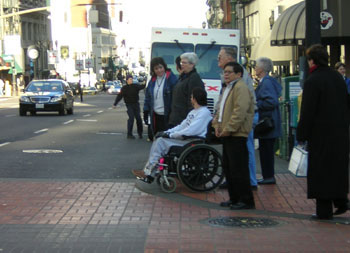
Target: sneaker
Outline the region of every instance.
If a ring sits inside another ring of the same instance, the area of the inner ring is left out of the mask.
[[[132,170],[132,172],[136,177],[141,178],[145,178],[148,176],[146,176],[144,171],[142,170]]]
[[[127,135],[127,139],[135,139],[135,136],[131,135]]]

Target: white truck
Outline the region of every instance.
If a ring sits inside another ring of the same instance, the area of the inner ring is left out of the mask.
[[[151,43],[151,59],[155,57],[162,57],[174,74],[177,74],[175,61],[176,57],[185,52],[195,52],[199,58],[199,61],[196,66],[197,71],[205,84],[206,90],[208,94],[208,108],[213,112],[214,106],[218,99],[221,87],[221,70],[218,66],[218,62],[217,57],[221,47],[232,47],[236,49],[237,55],[237,59],[239,59],[240,34],[239,30],[225,29],[205,29],[183,28],[156,28],[152,28]]]

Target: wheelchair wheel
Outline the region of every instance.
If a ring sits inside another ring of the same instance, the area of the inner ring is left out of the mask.
[[[222,165],[222,159],[220,153],[214,148],[208,145],[204,144],[197,144],[199,145],[192,146],[186,149],[181,155],[177,163],[177,172],[179,180],[188,188],[191,190],[199,192],[211,191],[221,184],[224,176]]]
[[[167,179],[169,183],[169,185],[167,185],[166,181],[162,178],[160,178],[160,186],[162,191],[167,193],[171,193],[175,191],[176,187],[176,183],[175,179],[171,177],[167,177]]]

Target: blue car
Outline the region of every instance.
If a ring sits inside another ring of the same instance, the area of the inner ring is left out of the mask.
[[[55,79],[51,79],[47,80],[36,80],[29,83],[27,87],[23,91],[23,95],[19,99],[19,116],[26,116],[27,112],[29,112],[34,116],[37,112],[50,111],[57,111],[61,115],[65,115],[65,111],[68,114],[73,114],[74,102],[74,97],[73,92],[71,88],[68,83],[63,80]]]

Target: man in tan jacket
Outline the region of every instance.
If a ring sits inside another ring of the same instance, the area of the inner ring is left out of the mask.
[[[238,63],[230,62],[224,66],[224,79],[226,86],[222,96],[218,110],[212,123],[215,129],[216,136],[222,139],[223,147],[223,167],[228,186],[229,200],[221,203],[220,206],[229,207],[233,210],[246,209],[255,209],[254,199],[250,185],[249,162],[247,146],[246,144],[248,135],[252,128],[252,124],[254,115],[254,96],[242,79],[243,69]]]

